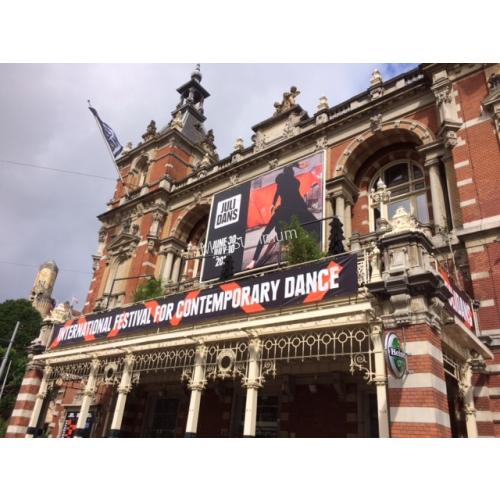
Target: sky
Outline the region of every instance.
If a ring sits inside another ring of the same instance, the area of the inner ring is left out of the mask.
[[[99,223],[96,216],[104,211],[114,192],[116,171],[94,120],[87,107],[88,98],[104,120],[112,127],[123,145],[130,141],[136,146],[150,121],[154,119],[159,130],[169,122],[179,96],[175,89],[189,79],[196,63],[182,64],[0,64],[0,303],[6,299],[28,297],[39,265],[48,260],[54,260],[60,268],[53,295],[57,303],[76,298],[75,308],[83,308],[92,275],[92,254],[96,252]],[[243,137],[246,146],[251,143],[251,127],[274,114],[274,105],[293,84],[301,91],[297,101],[312,116],[321,96],[327,96],[330,107],[367,89],[373,68],[378,68],[385,80],[413,68],[415,64],[269,64],[201,64],[202,83],[211,95],[205,102],[206,129],[213,129],[219,157],[223,158],[231,152],[236,138]],[[25,163],[106,177],[110,180],[31,168],[8,162]]]

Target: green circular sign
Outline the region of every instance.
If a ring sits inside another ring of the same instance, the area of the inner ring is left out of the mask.
[[[385,347],[388,363],[390,367],[392,372],[396,378],[402,378],[406,374],[407,368],[407,355],[401,348],[401,343],[399,338],[393,331],[387,334],[385,341]]]

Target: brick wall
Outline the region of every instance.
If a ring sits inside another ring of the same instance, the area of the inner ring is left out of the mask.
[[[420,324],[401,329],[392,330],[405,342],[405,348],[408,355],[408,366],[409,374],[402,379],[397,379],[389,373],[388,387],[388,400],[390,408],[390,428],[392,437],[451,437],[451,431],[445,377],[442,358],[441,341],[437,333],[428,324]]]

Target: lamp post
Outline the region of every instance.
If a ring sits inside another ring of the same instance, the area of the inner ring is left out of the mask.
[[[377,189],[372,188],[370,194],[370,198],[374,206],[378,206],[380,214],[380,228],[383,229],[387,228],[388,224],[388,219],[387,206],[391,199],[391,191],[387,189],[387,187],[381,177],[376,184]]]
[[[1,364],[0,369],[0,381],[1,379],[4,371],[7,364],[7,361],[18,330],[20,323],[21,322],[17,321],[12,335],[8,346]]]

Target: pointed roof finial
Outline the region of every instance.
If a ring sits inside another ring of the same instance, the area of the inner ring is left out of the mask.
[[[370,83],[371,86],[380,85],[383,83],[382,75],[378,69],[374,69],[371,76]]]
[[[191,75],[192,80],[193,79],[195,79],[199,82],[201,82],[202,78],[202,76],[200,68],[200,64],[198,63],[195,68],[195,69]]]

